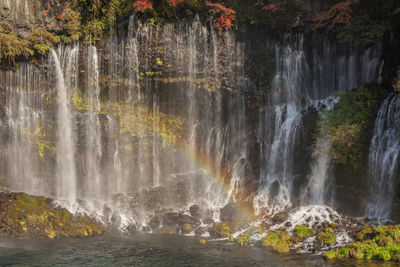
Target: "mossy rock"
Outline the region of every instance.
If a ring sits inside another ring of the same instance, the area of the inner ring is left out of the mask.
[[[200,239],[199,242],[200,245],[205,246],[207,242],[206,241],[205,239]]]
[[[348,245],[347,247],[341,248],[335,251],[331,250],[325,253],[324,256],[326,259],[341,258],[346,258],[361,259],[383,261],[400,261],[400,225],[388,225],[386,226],[378,226],[374,228],[368,226],[364,226],[363,230],[357,234],[357,238],[361,240]]]
[[[332,249],[328,251],[323,254],[323,257],[328,260],[331,260],[337,258],[337,255],[335,250]]]
[[[356,238],[358,241],[362,241],[368,239],[368,238],[373,232],[373,228],[371,226],[367,225],[365,225],[361,231],[360,231],[356,234]]]
[[[3,209],[0,212],[0,220],[10,227],[0,227],[0,234],[13,237],[33,239],[34,238],[49,238],[51,239],[63,237],[85,237],[103,234],[106,230],[105,226],[91,218],[79,216],[75,217],[65,209],[57,208],[52,208],[50,200],[43,197],[36,197],[21,193],[12,193],[7,197],[8,201],[4,204],[0,205]]]
[[[364,156],[366,147],[369,127],[373,124],[375,117],[374,115],[379,108],[380,104],[387,94],[386,90],[375,84],[362,84],[355,88],[338,94],[341,99],[337,102],[332,110],[325,111],[318,122],[320,137],[327,136],[332,141],[331,158],[338,164],[342,164],[349,167],[358,169],[362,165],[362,161]]]
[[[318,235],[317,240],[322,244],[329,245],[333,245],[336,241],[336,235],[330,231],[329,232],[329,229],[324,232],[320,232]]]
[[[268,247],[272,247],[272,249],[280,253],[288,253],[292,244],[292,240],[291,242],[292,237],[290,234],[285,231],[272,231],[267,234],[263,239],[262,237],[262,245]]]
[[[190,224],[189,223],[185,223],[182,228],[183,233],[189,233],[193,231],[193,226]]]
[[[215,237],[228,238],[229,238],[233,231],[232,230],[230,225],[226,222],[215,222],[209,229],[210,235]]]
[[[301,239],[306,238],[312,236],[314,236],[316,234],[315,230],[308,228],[304,225],[297,225],[296,227],[295,225],[294,231],[295,235]]]
[[[243,246],[250,245],[252,242],[250,235],[251,235],[251,231],[246,231],[242,233],[236,238],[235,242],[236,241],[240,246]]]

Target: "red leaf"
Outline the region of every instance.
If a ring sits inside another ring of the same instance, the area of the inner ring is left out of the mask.
[[[216,18],[215,18],[214,22],[213,27],[219,29],[219,30],[228,29],[232,27],[233,26],[233,22],[236,18],[235,11],[232,9],[226,7],[218,3],[212,3],[208,1],[205,2],[206,6],[207,6],[211,8],[209,12],[216,16],[220,16]]]
[[[152,10],[153,8],[153,7],[152,3],[148,0],[136,0],[134,3],[134,8],[136,12],[142,12],[142,13],[146,10]]]

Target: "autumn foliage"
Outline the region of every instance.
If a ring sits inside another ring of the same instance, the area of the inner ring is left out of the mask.
[[[213,26],[215,28],[220,29],[218,30],[228,29],[232,27],[233,26],[233,22],[236,18],[235,11],[232,9],[226,7],[218,3],[212,3],[208,1],[205,2],[206,6],[212,8],[208,11],[215,16],[216,16]]]
[[[264,10],[276,11],[282,9],[279,3],[277,2],[272,2],[263,7],[263,11]]]
[[[346,24],[350,23],[353,19],[352,14],[353,10],[351,6],[358,3],[360,0],[345,0],[347,1],[340,2],[331,7],[329,10],[322,12],[316,17],[312,20],[316,23],[314,29],[322,28],[326,26],[328,31],[332,30],[337,24]]]
[[[134,3],[134,10],[137,12],[142,12],[142,13],[146,10],[152,10],[153,8],[153,7],[152,3],[148,0],[136,0]]]
[[[168,1],[171,6],[175,7],[183,2],[185,0],[168,0]]]

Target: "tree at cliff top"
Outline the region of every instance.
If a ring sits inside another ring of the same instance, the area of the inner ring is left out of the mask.
[[[152,3],[148,0],[136,0],[134,3],[134,8],[136,12],[142,12],[142,13],[146,11],[147,10],[152,10],[153,8],[153,7]]]
[[[332,30],[337,24],[347,24],[354,20],[352,16],[353,11],[352,6],[360,2],[357,0],[348,0],[346,1],[337,3],[328,10],[322,12],[316,17],[312,20],[316,23],[314,29],[322,28],[326,26],[328,31]]]
[[[218,3],[212,3],[208,1],[205,2],[206,6],[211,8],[209,11],[214,17],[215,15],[213,27],[219,29],[219,30],[232,28],[231,27],[233,26],[233,22],[236,18],[235,11],[232,9],[226,7]]]
[[[383,36],[386,31],[390,31],[395,32],[400,24],[400,12],[398,11],[400,7],[400,1],[396,0],[377,1],[375,0],[344,0],[346,1],[341,1],[332,6],[327,10],[322,12],[312,20],[315,22],[314,30],[325,28],[328,31],[335,31],[337,34],[338,40],[342,42],[353,41],[361,41],[365,43],[373,43]]]

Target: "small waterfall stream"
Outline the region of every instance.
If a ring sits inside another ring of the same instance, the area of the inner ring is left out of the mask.
[[[392,204],[396,186],[396,178],[399,178],[400,164],[400,98],[399,94],[392,94],[384,100],[378,113],[375,123],[373,136],[370,147],[369,154],[369,172],[371,176],[370,187],[370,198],[366,210],[365,215],[371,218],[382,219],[390,219]]]
[[[73,203],[76,201],[77,193],[77,183],[75,161],[75,144],[73,129],[73,120],[72,113],[70,110],[68,100],[68,94],[63,71],[57,54],[53,49],[51,52],[54,62],[57,80],[56,87],[57,85],[57,137],[56,160],[56,195],[57,199]],[[65,56],[71,60],[74,56],[73,52]],[[71,70],[68,63],[66,75],[71,75],[70,70]]]

